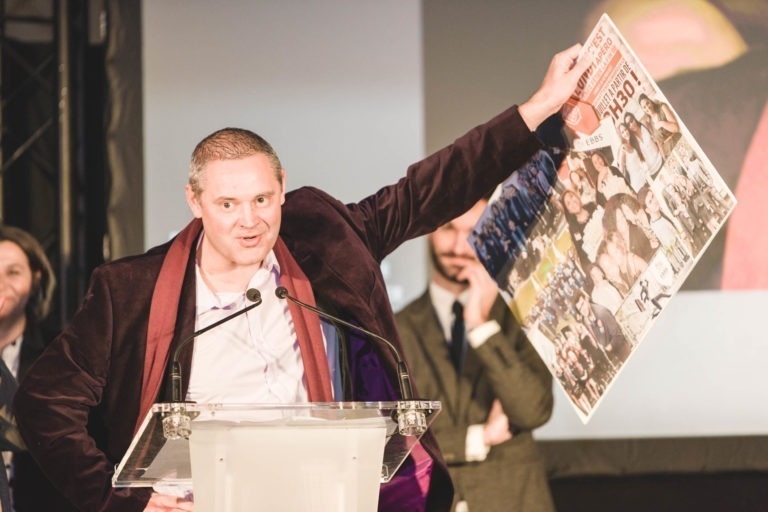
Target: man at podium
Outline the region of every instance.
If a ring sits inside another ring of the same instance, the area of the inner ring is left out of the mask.
[[[193,503],[141,489],[116,489],[110,485],[114,467],[128,448],[135,430],[155,401],[168,401],[166,371],[172,350],[190,334],[245,306],[249,289],[260,290],[263,304],[210,332],[216,343],[201,336],[180,360],[185,376],[183,396],[194,401],[236,403],[354,400],[373,401],[397,399],[395,361],[388,349],[375,341],[352,335],[342,340],[310,313],[274,296],[279,285],[301,301],[332,309],[344,318],[399,345],[395,321],[379,267],[383,258],[406,240],[428,233],[466,210],[541,147],[532,131],[546,118],[557,112],[572,92],[589,62],[577,60],[579,45],[555,55],[539,90],[521,106],[511,108],[410,168],[403,180],[348,206],[312,187],[286,192],[286,175],[272,146],[251,131],[228,128],[215,132],[199,143],[193,152],[186,197],[195,219],[172,240],[141,255],[112,262],[94,270],[85,299],[72,320],[29,371],[17,394],[16,412],[22,436],[46,475],[81,510],[137,511],[192,510]],[[449,510],[452,490],[445,464],[429,432],[392,481],[381,488],[379,510]],[[360,370],[361,354],[373,344],[375,358],[367,354],[365,371]],[[342,349],[347,357],[339,359],[337,349]]]

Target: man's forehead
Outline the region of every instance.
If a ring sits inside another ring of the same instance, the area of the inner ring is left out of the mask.
[[[223,180],[236,176],[257,177],[265,181],[273,181],[277,183],[282,183],[282,170],[275,170],[267,158],[259,154],[255,154],[250,156],[236,159],[223,159],[213,160],[209,162],[202,168],[201,177],[202,181]]]

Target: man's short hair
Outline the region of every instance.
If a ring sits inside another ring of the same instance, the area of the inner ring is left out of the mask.
[[[257,154],[263,154],[267,156],[274,170],[276,179],[282,184],[282,166],[276,153],[270,144],[260,136],[255,133],[245,129],[228,127],[217,131],[209,135],[199,142],[192,153],[189,174],[189,184],[196,196],[202,191],[204,168],[209,162],[219,160],[232,160],[244,158]]]

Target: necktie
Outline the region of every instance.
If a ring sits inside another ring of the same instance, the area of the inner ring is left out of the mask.
[[[450,352],[451,360],[458,374],[461,372],[465,335],[465,327],[463,313],[463,305],[458,301],[453,302],[452,310],[454,315],[454,319],[451,331],[451,335]]]

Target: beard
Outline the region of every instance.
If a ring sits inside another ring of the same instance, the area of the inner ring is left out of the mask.
[[[461,280],[456,277],[462,269],[458,268],[453,271],[442,263],[441,257],[459,258],[464,259],[468,262],[473,260],[464,256],[460,256],[453,253],[443,253],[439,255],[435,252],[434,248],[430,246],[430,255],[433,266],[436,272],[446,279],[454,283],[462,285],[468,285],[468,279]]]

